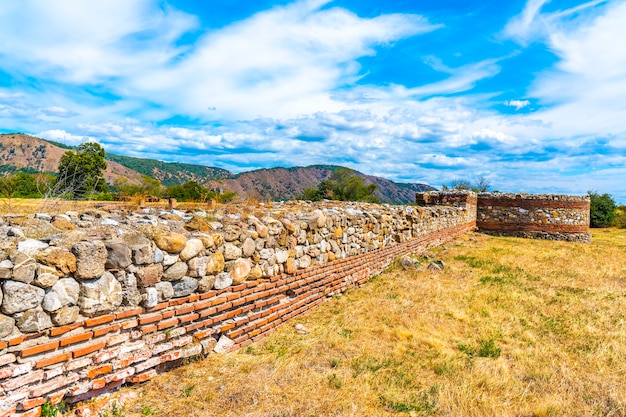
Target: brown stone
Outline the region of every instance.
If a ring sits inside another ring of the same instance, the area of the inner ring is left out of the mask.
[[[58,276],[65,276],[76,271],[77,266],[76,261],[76,257],[68,251],[60,249],[50,248],[37,255],[37,260],[41,263],[55,268]]]
[[[189,231],[208,231],[212,229],[206,220],[198,216],[193,216],[190,220],[186,222],[184,228]]]
[[[145,267],[139,269],[136,275],[139,286],[144,287],[152,286],[158,282],[160,282],[163,274],[163,266],[160,264],[156,264]]]
[[[220,252],[218,252],[213,255],[209,257],[207,266],[206,273],[210,275],[214,275],[223,272],[224,268],[225,260],[223,254]]]
[[[241,284],[245,281],[248,275],[251,271],[251,264],[250,260],[241,258],[243,259],[238,259],[234,262],[232,270],[230,272],[233,279],[233,285]]]
[[[179,253],[185,248],[187,241],[186,237],[184,235],[177,233],[170,233],[168,234],[162,234],[155,236],[154,241],[155,243],[160,249],[170,253]]]
[[[51,224],[58,229],[63,230],[74,230],[77,228],[76,227],[73,223],[62,218],[56,218]]]
[[[285,272],[289,274],[292,274],[296,272],[298,268],[298,265],[295,259],[293,258],[288,258],[285,264]]]

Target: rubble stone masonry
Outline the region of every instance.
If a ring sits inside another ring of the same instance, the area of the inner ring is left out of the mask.
[[[234,209],[159,212],[155,209],[125,210],[115,207],[59,214],[5,215],[0,221],[0,416],[39,416],[43,403],[78,402],[106,392],[127,383],[140,383],[191,358],[218,352],[231,351],[261,339],[282,324],[352,286],[363,284],[401,255],[418,252],[447,241],[476,227],[476,194],[446,195],[451,205],[420,207],[344,203],[279,203]]]

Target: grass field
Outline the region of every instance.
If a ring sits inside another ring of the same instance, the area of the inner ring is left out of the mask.
[[[447,264],[443,272],[430,272],[423,266],[407,269],[396,267],[372,279],[368,284],[329,301],[311,313],[283,327],[262,341],[229,355],[214,355],[157,377],[143,386],[124,389],[113,396],[135,392],[134,400],[128,401],[119,415],[132,416],[384,416],[389,415],[444,416],[626,416],[626,230],[596,230],[591,244],[516,239],[470,234],[432,253]],[[292,326],[301,322],[310,332],[299,335]]]

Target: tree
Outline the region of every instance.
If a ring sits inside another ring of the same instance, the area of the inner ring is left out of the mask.
[[[590,208],[590,221],[591,227],[608,227],[614,224],[616,214],[616,204],[611,195],[605,193],[601,195],[595,191],[589,191],[588,195],[591,201]]]
[[[486,177],[482,176],[476,179],[474,183],[473,183],[468,180],[457,179],[450,182],[447,186],[445,183],[442,187],[442,191],[453,190],[467,190],[472,191],[477,193],[484,192],[489,192],[491,189],[491,183]]]
[[[339,168],[332,172],[330,177],[319,184],[317,188],[307,188],[303,190],[303,198],[308,200],[317,201],[325,199],[344,201],[356,201],[378,203],[379,199],[374,194],[377,188],[375,184],[365,185],[363,178],[356,175],[354,171],[346,168]]]
[[[107,166],[105,159],[105,151],[100,145],[94,142],[87,142],[78,146],[76,152],[71,151],[67,151],[62,157],[59,164],[59,174],[55,187],[55,192],[61,195],[66,195],[70,196],[74,199],[78,199],[91,197],[95,192],[108,192],[108,187],[103,176],[103,172]]]

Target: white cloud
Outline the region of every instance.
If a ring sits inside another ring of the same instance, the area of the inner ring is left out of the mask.
[[[516,110],[519,110],[530,105],[530,101],[528,100],[508,100],[510,101],[505,101],[503,104],[510,107],[515,107]]]

